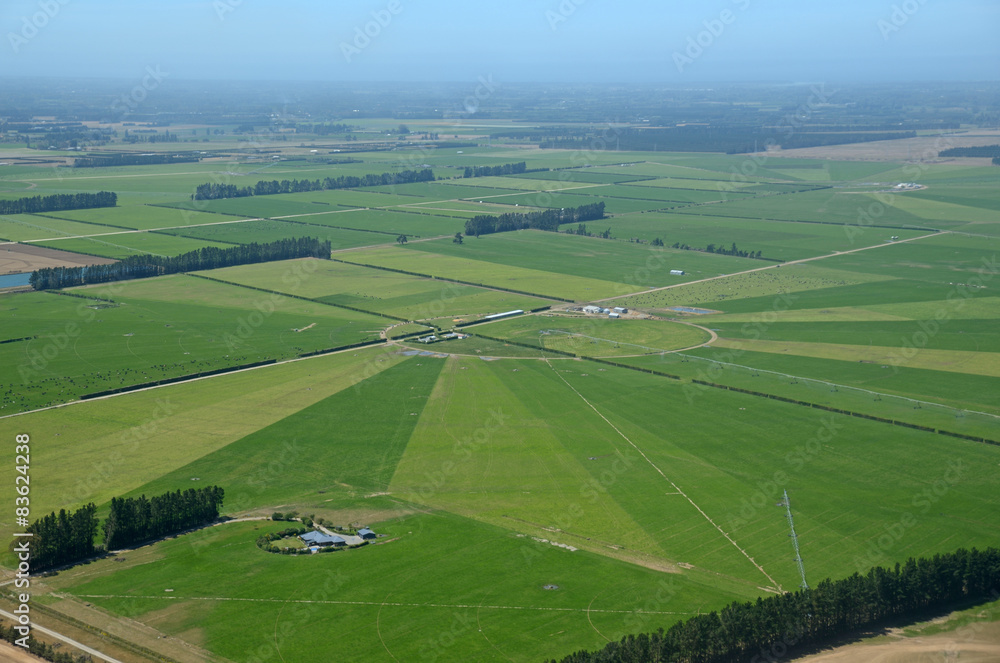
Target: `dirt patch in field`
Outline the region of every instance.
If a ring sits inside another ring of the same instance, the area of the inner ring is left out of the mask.
[[[841,647],[797,660],[803,663],[852,663],[859,661],[886,663],[912,663],[916,661],[934,662],[955,661],[978,663],[994,662],[1000,660],[1000,623],[978,624],[964,631],[916,637],[901,637],[889,642],[860,643]]]
[[[0,275],[31,272],[37,269],[52,267],[72,267],[92,265],[109,264],[116,262],[110,259],[57,250],[43,247],[19,244],[0,245]]]
[[[27,653],[22,647],[15,646],[0,640],[0,659],[9,663],[38,663],[41,659],[37,658],[32,655]]]

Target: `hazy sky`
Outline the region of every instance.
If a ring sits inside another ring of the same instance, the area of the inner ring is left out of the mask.
[[[150,66],[178,79],[230,78],[364,81],[462,81],[490,75],[505,81],[696,83],[702,81],[764,81],[771,82],[941,80],[997,80],[1000,65],[1000,0],[797,0],[715,0],[708,2],[678,2],[671,0],[505,0],[490,2],[467,0],[158,0],[0,0],[0,75],[140,78]]]

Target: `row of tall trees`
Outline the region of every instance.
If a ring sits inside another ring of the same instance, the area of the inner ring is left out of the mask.
[[[735,602],[719,611],[697,616],[653,633],[627,636],[597,652],[580,651],[563,659],[561,663],[645,663],[651,661],[670,661],[674,663],[735,663],[754,660],[773,660],[802,645],[822,644],[859,630],[883,624],[889,620],[916,616],[952,606],[961,601],[995,599],[1000,580],[1000,549],[990,548],[983,551],[962,549],[928,559],[908,559],[905,564],[889,568],[875,567],[864,576],[857,574],[837,581],[825,580],[815,587],[743,603]]]
[[[197,186],[192,198],[196,200],[207,200],[267,195],[350,188],[404,184],[409,183],[434,181],[435,177],[432,170],[428,168],[420,170],[407,170],[394,173],[368,174],[361,176],[344,176],[313,180],[258,181],[254,186],[239,187],[233,184],[208,183]]]
[[[463,178],[469,178],[491,176],[501,176],[525,173],[527,168],[526,162],[520,162],[518,163],[511,163],[494,166],[473,166],[465,168]]]
[[[467,220],[464,234],[476,236],[531,228],[541,230],[558,231],[560,224],[577,223],[605,218],[605,202],[599,202],[574,208],[560,210],[552,209],[524,214],[508,213],[497,216],[489,215],[479,215]]]
[[[32,213],[94,208],[113,207],[117,206],[117,193],[102,191],[97,193],[58,194],[47,196],[24,197],[10,200],[0,200],[0,214],[9,214]]]
[[[730,247],[709,243],[705,248],[693,247],[687,243],[675,242],[670,248],[685,250],[690,250],[717,254],[755,259],[762,259],[762,250],[752,251],[741,249],[733,242]],[[663,246],[662,240],[657,239],[653,241],[653,245]]]
[[[111,264],[76,267],[63,267],[45,268],[34,271],[29,278],[29,283],[36,291],[157,276],[168,274],[306,257],[329,258],[332,248],[331,242],[310,237],[296,238],[285,238],[264,244],[252,243],[227,248],[205,247],[173,257],[148,255],[133,255]]]
[[[153,154],[97,154],[85,157],[77,157],[74,161],[73,168],[81,168],[114,167],[168,164],[198,162],[200,157],[192,155]]]
[[[947,149],[939,152],[938,157],[973,157],[1000,158],[1000,144],[995,145],[972,147],[959,147]]]
[[[224,490],[216,485],[198,489],[179,490],[148,498],[144,495],[137,498],[112,498],[109,514],[103,525],[105,549],[114,550],[208,523],[217,519],[224,499]]]
[[[26,530],[34,535],[29,539],[29,548],[31,552],[31,567],[37,570],[41,570],[81,560],[91,556],[96,552],[93,542],[98,526],[95,504],[90,503],[71,513],[62,508],[57,515],[55,511],[33,522]]]

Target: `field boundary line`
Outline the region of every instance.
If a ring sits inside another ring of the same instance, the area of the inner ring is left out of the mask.
[[[531,606],[521,606],[421,603],[377,601],[350,601],[297,599],[293,600],[257,598],[223,597],[140,596],[126,595],[80,595],[70,595],[79,598],[102,599],[152,599],[172,601],[220,601],[274,603],[295,603],[329,605],[349,605],[455,609],[472,609],[479,608],[495,610],[513,610],[551,612],[563,612],[617,614],[692,615],[697,612],[598,609]]]
[[[646,461],[652,467],[710,523],[735,547],[772,583],[772,587],[782,592],[781,585],[770,576],[763,567],[756,562],[753,558],[698,505],[654,463],[649,458],[646,454],[606,417],[587,399],[560,374],[551,365],[546,358],[546,362],[556,375],[596,413],[638,452]]]

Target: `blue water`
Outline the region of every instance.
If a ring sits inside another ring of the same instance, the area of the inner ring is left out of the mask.
[[[0,275],[0,288],[5,288],[29,285],[29,280],[32,273],[22,273],[18,274]]]
[[[696,308],[690,307],[678,306],[673,307],[668,307],[668,310],[674,310],[672,311],[691,313],[702,314],[715,313],[716,311],[705,309]]]

